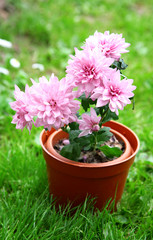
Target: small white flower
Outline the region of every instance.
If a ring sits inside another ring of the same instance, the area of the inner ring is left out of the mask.
[[[0,67],[0,73],[1,73],[5,75],[9,75],[9,72],[6,68]]]
[[[11,42],[4,39],[0,39],[0,46],[7,48],[12,48],[12,43]]]
[[[13,58],[9,60],[11,61],[10,62],[11,66],[15,68],[19,68],[20,67],[20,63],[17,59]]]
[[[44,66],[43,65],[38,63],[34,63],[32,66],[33,69],[37,69],[41,71],[44,71]]]

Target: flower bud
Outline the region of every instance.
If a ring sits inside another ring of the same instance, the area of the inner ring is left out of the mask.
[[[64,139],[63,142],[64,146],[65,145],[71,144],[70,143],[68,139]]]
[[[100,128],[98,124],[96,124],[92,126],[92,131],[99,131]]]

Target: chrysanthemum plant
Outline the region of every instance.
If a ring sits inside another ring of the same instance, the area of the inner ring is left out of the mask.
[[[108,141],[112,134],[109,128],[102,125],[111,119],[118,120],[118,110],[122,110],[128,103],[129,105],[134,96],[133,91],[136,87],[132,85],[133,81],[124,76],[122,72],[127,66],[121,58],[121,54],[129,51],[125,49],[131,44],[125,42],[125,38],[122,38],[122,34],[110,34],[107,30],[104,34],[96,31],[93,35],[88,37],[80,51],[75,47],[75,55],[70,57],[66,70],[66,76],[59,81],[57,77],[52,74],[49,81],[43,76],[36,82],[31,79],[32,83],[30,88],[27,84],[24,93],[15,85],[15,97],[16,101],[11,103],[11,108],[16,111],[12,123],[16,124],[16,129],[23,129],[25,126],[30,132],[33,124],[36,127],[42,126],[47,130],[51,130],[51,128],[59,129],[60,128],[69,133],[69,143],[63,147],[60,154],[72,160],[77,161],[82,150],[89,150],[94,152],[98,149],[102,151],[107,157],[111,158],[115,156],[119,157],[123,151],[115,147],[109,147],[103,143]],[[81,111],[85,112],[80,116]]]

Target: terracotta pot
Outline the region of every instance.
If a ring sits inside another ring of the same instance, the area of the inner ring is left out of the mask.
[[[70,201],[72,204],[72,206],[76,206],[84,201],[87,195],[95,199],[95,207],[100,209],[104,208],[108,201],[112,202],[114,199],[114,203],[115,209],[117,203],[121,198],[123,192],[129,169],[133,162],[136,154],[139,148],[139,142],[138,138],[134,132],[125,126],[119,123],[112,121],[103,124],[106,126],[110,127],[112,132],[118,139],[122,139],[125,144],[125,152],[118,158],[112,161],[104,163],[81,163],[70,160],[62,156],[55,151],[53,147],[60,139],[64,138],[68,138],[68,134],[60,130],[56,131],[53,129],[47,133],[43,130],[40,137],[41,145],[43,149],[43,154],[46,161],[47,167],[50,194],[52,194],[56,198],[57,204],[66,205]]]

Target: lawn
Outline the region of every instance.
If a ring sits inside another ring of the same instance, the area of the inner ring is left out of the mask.
[[[0,240],[40,239],[73,240],[97,240],[101,239],[112,240],[124,239],[135,240],[149,240],[153,239],[153,144],[153,75],[152,60],[153,46],[152,42],[153,30],[152,26],[153,20],[153,6],[151,0],[125,0],[119,1],[111,0],[107,1],[93,0],[58,0],[54,1],[48,0],[25,1],[21,0],[0,0],[0,38],[12,41],[12,48],[5,48],[0,45],[0,66],[10,70],[8,75],[0,73],[0,200]],[[15,83],[23,90],[26,83],[31,84],[30,77],[36,80],[43,75],[49,77],[53,71],[59,78],[65,76],[65,69],[68,59],[68,55],[74,53],[74,47],[81,47],[83,42],[89,35],[93,34],[96,30],[102,32],[109,30],[116,33],[122,33],[127,42],[131,43],[130,52],[124,55],[124,60],[129,66],[123,73],[128,77],[134,79],[134,85],[138,86],[135,92],[135,109],[132,111],[132,105],[127,106],[120,114],[119,121],[134,130],[140,140],[140,149],[133,165],[130,170],[122,200],[118,207],[117,212],[111,213],[105,209],[105,211],[93,213],[92,203],[85,202],[83,206],[78,208],[76,213],[72,215],[69,206],[63,211],[56,212],[53,199],[49,197],[46,168],[39,142],[39,135],[42,129],[32,129],[31,136],[25,128],[23,132],[15,129],[15,125],[11,123],[14,112],[10,109],[9,102],[14,101],[13,94]],[[10,58],[16,58],[22,65],[18,68],[11,67]],[[44,64],[44,71],[31,68],[34,63]]]

